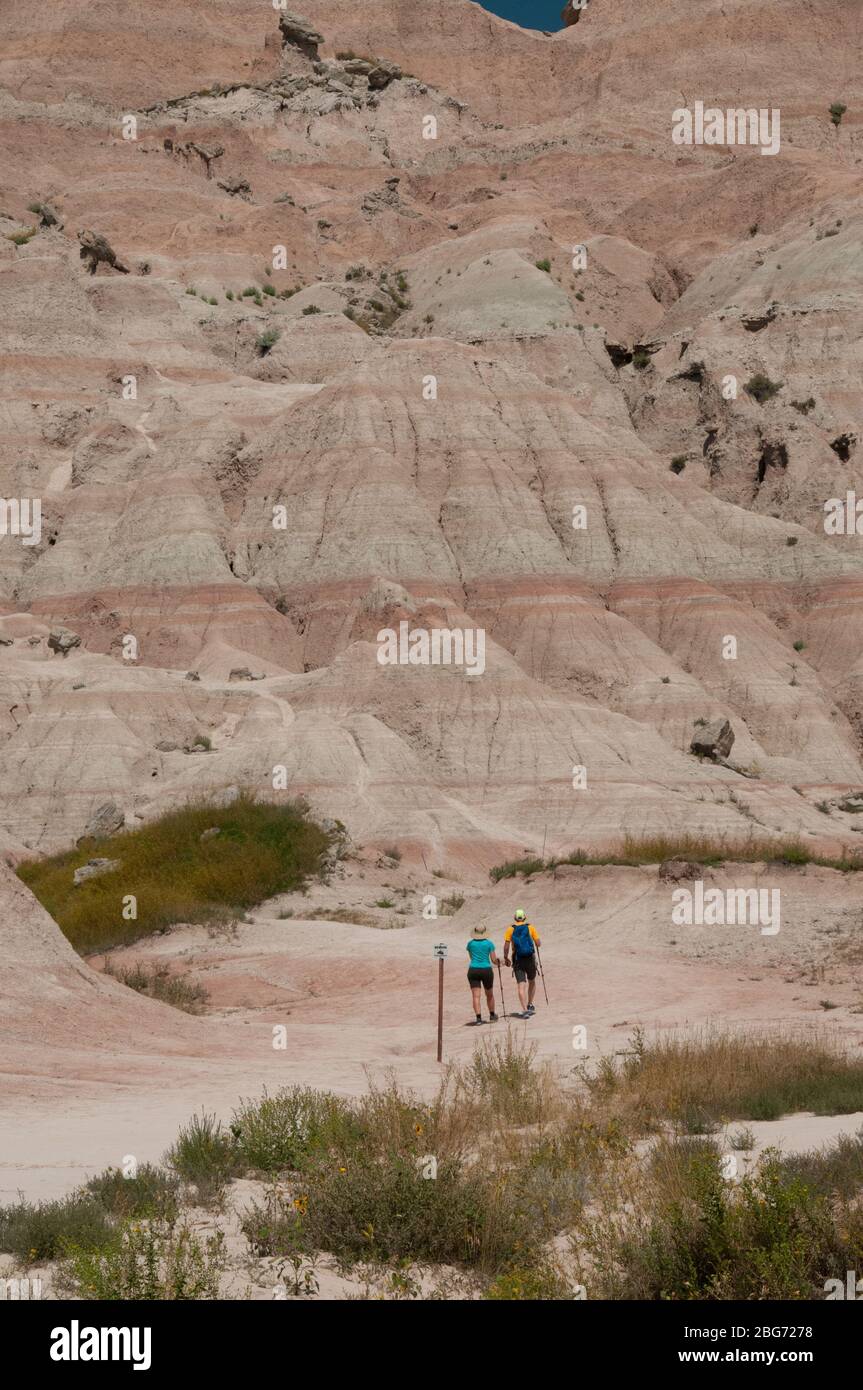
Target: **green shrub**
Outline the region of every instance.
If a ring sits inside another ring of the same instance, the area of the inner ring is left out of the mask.
[[[244,1101],[234,1114],[231,1128],[236,1162],[244,1168],[267,1173],[301,1169],[314,1154],[327,1151],[336,1146],[344,1148],[357,1140],[361,1128],[350,1104],[328,1093],[302,1087],[283,1089],[272,1097],[266,1095],[259,1101]]]
[[[686,455],[679,455],[672,458],[670,466],[670,470],[676,474],[680,474],[686,468]]]
[[[401,1156],[378,1158],[360,1155],[347,1164],[321,1163],[306,1176],[307,1205],[303,1217],[305,1231],[313,1247],[346,1259],[383,1260],[409,1259],[437,1262],[476,1263],[480,1258],[490,1199],[487,1183],[481,1176],[465,1174],[457,1161],[439,1160],[435,1179],[424,1179],[416,1162]]]
[[[839,126],[843,117],[847,110],[847,106],[841,102],[835,102],[830,105],[829,112],[832,124],[837,127]]]
[[[761,405],[774,397],[782,388],[782,383],[775,383],[764,373],[759,372],[754,374],[744,386],[744,390]]]
[[[140,1166],[134,1176],[126,1177],[120,1169],[110,1168],[86,1182],[86,1190],[110,1216],[124,1220],[150,1218],[172,1221],[177,1217],[180,1183],[177,1177],[154,1165],[147,1163]]]
[[[227,1182],[241,1171],[234,1138],[213,1115],[202,1113],[200,1117],[196,1115],[181,1129],[174,1143],[165,1154],[164,1161],[171,1170],[185,1181],[194,1185],[198,1199],[202,1205],[209,1205],[219,1198]]]
[[[535,262],[536,268],[550,274],[552,268],[551,261],[547,258]]]
[[[574,1295],[559,1272],[550,1264],[541,1260],[533,1265],[516,1265],[497,1277],[484,1291],[483,1298],[489,1301],[549,1301],[572,1300]]]
[[[308,316],[321,313],[322,312],[318,306],[312,304],[303,308],[302,312],[303,316]]]
[[[675,1181],[651,1188],[641,1222],[623,1220],[603,1251],[586,1235],[595,1260],[591,1279],[600,1297],[623,1299],[701,1300],[793,1300],[823,1297],[824,1279],[853,1266],[856,1250],[843,1237],[824,1199],[810,1192],[804,1184],[783,1175],[779,1155],[766,1153],[756,1173],[732,1184],[722,1176],[719,1154],[683,1155]]]
[[[22,246],[27,244],[35,235],[37,230],[34,226],[23,231],[7,234],[5,239],[9,240],[17,246]]]
[[[112,1227],[104,1207],[90,1192],[78,1191],[66,1198],[33,1204],[22,1201],[9,1206],[0,1207],[0,1251],[11,1254],[26,1265],[57,1258],[62,1252],[65,1242],[72,1241],[82,1248],[92,1249],[105,1243],[112,1236]]]
[[[256,339],[256,347],[260,356],[266,356],[279,339],[281,335],[279,330],[275,328],[270,328],[263,331]]]
[[[203,1239],[184,1226],[178,1228],[167,1223],[128,1224],[102,1249],[88,1249],[70,1242],[58,1276],[60,1284],[76,1297],[101,1301],[185,1301],[214,1300],[219,1297],[219,1277],[226,1265],[223,1234],[218,1233]]]

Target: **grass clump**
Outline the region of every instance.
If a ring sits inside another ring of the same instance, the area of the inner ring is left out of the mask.
[[[762,405],[777,395],[782,388],[782,383],[773,382],[765,373],[757,372],[745,384],[744,389],[752,398]]]
[[[535,267],[547,273],[550,273],[552,268],[551,261],[547,258],[535,262]]]
[[[104,972],[130,988],[151,998],[192,1014],[200,1013],[208,1001],[209,995],[205,988],[199,984],[188,981],[183,975],[173,972],[168,964],[163,963],[148,967],[140,962],[128,967],[114,967],[109,960],[104,967]]]
[[[97,843],[88,839],[71,851],[19,865],[17,871],[78,951],[87,953],[127,944],[177,922],[206,923],[243,913],[269,897],[299,889],[317,872],[332,837],[309,819],[307,809],[301,801],[277,806],[242,795],[230,808],[195,802],[136,829],[110,837],[111,852],[123,866],[114,875],[92,878],[75,888],[72,874],[93,855]],[[120,891],[136,893],[138,920],[126,921],[121,915]],[[203,831],[218,826],[220,835],[201,841]]]
[[[659,864],[668,859],[681,858],[707,865],[716,865],[728,862],[750,863],[759,862],[795,866],[814,864],[847,872],[863,871],[863,851],[832,856],[811,852],[797,839],[773,840],[751,836],[744,840],[730,842],[704,836],[683,834],[647,836],[639,838],[626,836],[621,846],[605,853],[588,854],[577,850],[566,856],[544,859],[530,856],[491,867],[489,875],[493,881],[516,876],[530,877],[541,872],[550,872],[560,864],[637,866]]]
[[[684,1035],[661,1036],[648,1047],[641,1032],[634,1033],[631,1053],[616,1066],[606,1063],[585,1081],[593,1100],[622,1121],[630,1122],[647,1131],[670,1121],[685,1133],[710,1133],[725,1120],[774,1120],[791,1113],[809,1111],[823,1115],[847,1114],[863,1109],[863,1061],[854,1061],[816,1037],[779,1030],[748,1034],[710,1030]]]

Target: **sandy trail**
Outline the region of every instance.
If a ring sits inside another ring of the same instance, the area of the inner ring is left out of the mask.
[[[191,1019],[95,976],[99,987],[119,991],[128,1028],[120,1038],[110,1009],[90,1040],[81,1029],[61,1044],[7,1050],[3,1066],[1,1199],[59,1195],[87,1176],[132,1154],[140,1161],[159,1161],[181,1124],[201,1108],[227,1119],[239,1098],[283,1085],[304,1084],[354,1095],[392,1072],[401,1084],[429,1095],[441,1071],[435,1060],[437,967],[432,948],[440,940],[450,947],[445,969],[444,1059],[463,1062],[481,1038],[510,1027],[557,1067],[563,1085],[582,1061],[627,1048],[633,1027],[652,1032],[703,1026],[825,1028],[855,1049],[863,1043],[863,1017],[853,1012],[855,987],[847,986],[848,1001],[825,1014],[819,1002],[827,989],[841,1000],[841,990],[801,974],[790,930],[782,946],[747,927],[723,941],[672,932],[663,914],[667,893],[651,874],[612,869],[568,884],[538,883],[529,895],[543,930],[549,1005],[538,990],[536,1016],[528,1023],[512,1020],[478,1030],[463,1026],[471,1017],[464,946],[472,921],[500,922],[513,890],[499,887],[463,907],[457,916],[386,930],[348,923],[277,917],[274,904],[265,905],[230,938],[211,939],[203,928],[183,927],[128,949],[119,959],[170,960],[207,986],[214,1014]],[[796,1118],[754,1126],[759,1142],[805,1149],[861,1127],[860,1116]],[[343,898],[377,891],[367,883],[340,888]],[[512,976],[504,975],[507,1008],[517,1007]],[[683,950],[725,952],[724,960],[680,955]],[[587,1050],[575,1051],[573,1029],[587,1029]],[[273,1048],[273,1029],[284,1025],[286,1048]],[[824,889],[817,879],[807,886],[814,904]],[[800,940],[812,934],[808,920]]]

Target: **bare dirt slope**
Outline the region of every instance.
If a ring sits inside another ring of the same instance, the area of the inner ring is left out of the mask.
[[[594,0],[577,24],[549,37],[498,20],[467,0],[308,3],[305,24],[254,0],[221,0],[206,18],[167,1],[148,6],[146,32],[126,7],[61,0],[44,12],[13,3],[0,79],[0,138],[6,174],[0,224],[0,314],[4,323],[3,494],[42,499],[39,544],[6,535],[0,548],[4,643],[0,648],[1,820],[10,846],[52,849],[70,840],[109,791],[133,819],[238,779],[270,792],[274,764],[322,810],[381,846],[399,838],[418,861],[486,866],[518,848],[563,850],[655,826],[746,833],[729,800],[742,774],[695,764],[687,753],[695,719],[732,718],[737,766],[752,772],[758,823],[826,845],[847,842],[854,822],[814,807],[861,783],[861,574],[859,537],[825,534],[823,504],[858,485],[860,461],[860,70],[854,8],[841,0],[762,3],[620,5]],[[377,665],[377,632],[405,620],[414,627],[482,627],[487,639],[486,672]],[[672,143],[672,114],[695,101],[781,111],[781,149]],[[208,734],[214,753],[193,766],[158,747],[175,728]],[[52,651],[46,638],[61,623],[82,639],[70,658]],[[760,371],[782,388],[762,404],[742,388]],[[79,255],[95,234],[115,258],[85,262]],[[574,765],[588,767],[589,795],[572,793]],[[267,682],[229,680],[244,668]]]

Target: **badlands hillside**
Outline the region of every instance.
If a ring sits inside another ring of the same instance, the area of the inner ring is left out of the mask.
[[[469,0],[298,0],[299,14],[265,0],[121,4],[116,0],[4,0],[0,77],[0,307],[2,371],[0,590],[0,990],[3,1012],[0,1202],[57,1195],[128,1155],[155,1162],[198,1108],[226,1117],[239,1098],[297,1083],[358,1096],[382,1070],[427,1097],[436,1085],[433,939],[450,945],[444,1059],[470,1063],[463,943],[477,923],[496,939],[518,901],[541,926],[551,1002],[496,1037],[526,1034],[565,1081],[582,1061],[625,1052],[631,1030],[783,1025],[805,1036],[824,1020],[853,1060],[863,1040],[859,873],[841,872],[863,848],[863,521],[853,525],[863,489],[863,76],[859,0],[595,0],[552,35],[503,22]],[[269,801],[303,796],[345,853],[308,892],[283,893],[212,929],[194,918],[85,961],[13,870],[18,863],[69,850],[88,832],[133,831],[196,798],[229,809],[242,791]],[[684,836],[739,854],[702,870],[714,888],[782,891],[782,932],[672,926],[668,865],[575,862],[647,836]],[[675,115],[703,107],[763,112],[779,145],[675,142]],[[382,664],[380,634],[402,629],[484,637],[481,663]],[[753,1148],[781,1139],[798,1150],[858,1130],[863,1116],[818,1098],[819,1114],[754,1121]],[[207,994],[197,1018],[126,988],[124,968],[174,971]],[[571,862],[491,884],[488,870],[524,855]],[[796,864],[763,863],[756,850],[798,841]]]
[[[41,537],[0,539],[1,827],[11,854],[65,848],[109,799],[131,826],[196,794],[249,786],[265,795],[302,793],[366,844],[399,846],[409,862],[478,874],[512,854],[603,847],[650,830],[795,836],[830,853],[857,843],[858,817],[840,808],[863,781],[863,573],[860,536],[826,532],[824,504],[863,489],[860,403],[863,155],[859,8],[852,0],[592,1],[575,24],[549,36],[501,21],[468,0],[303,0],[302,18],[258,0],[128,6],[109,0],[6,1],[0,81],[0,313],[3,331],[3,499],[41,501]],[[781,112],[781,148],[673,143],[672,113],[695,103]],[[400,624],[485,632],[485,669],[379,664],[377,634]],[[692,755],[693,732],[727,718],[736,737],[726,765]]]

